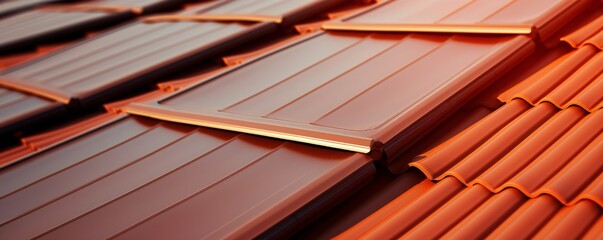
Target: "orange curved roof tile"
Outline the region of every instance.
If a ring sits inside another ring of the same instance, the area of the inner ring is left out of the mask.
[[[531,238],[544,239],[552,237],[559,237],[565,239],[575,238],[596,239],[601,237],[603,211],[600,206],[589,200],[583,200],[572,206],[565,206],[551,197],[546,195],[533,198],[528,198],[520,192],[513,188],[507,189],[495,194],[480,185],[466,187],[455,178],[449,177],[437,183],[432,183],[428,180],[417,185],[370,216],[335,238],[336,239],[357,239],[361,238],[380,239],[434,239],[438,238],[451,239],[466,239],[470,238],[485,239],[518,239]],[[406,194],[412,195],[410,202],[404,201]],[[418,191],[420,196],[415,196]]]

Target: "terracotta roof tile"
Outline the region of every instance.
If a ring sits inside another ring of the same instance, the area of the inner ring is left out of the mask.
[[[522,239],[526,238],[545,239],[555,238],[564,239],[596,239],[601,237],[603,206],[603,165],[600,161],[603,157],[603,111],[598,107],[601,93],[598,89],[602,68],[600,49],[590,44],[583,44],[601,28],[592,22],[563,38],[574,47],[570,49],[563,44],[551,49],[538,49],[533,57],[500,79],[509,83],[495,84],[492,88],[510,87],[498,97],[502,103],[496,110],[452,136],[432,137],[421,142],[427,150],[419,154],[405,154],[397,160],[411,161],[409,165],[418,168],[430,179],[418,185],[342,234],[339,239],[373,238],[432,239],[438,238],[453,239]],[[495,98],[488,90],[481,98]],[[440,142],[435,147],[424,142]],[[595,17],[590,20],[595,23],[601,21]],[[447,127],[438,131],[448,131]],[[454,127],[452,123],[446,126]]]
[[[566,108],[572,105],[576,105],[584,107],[588,111],[595,111],[603,99],[594,93],[601,87],[601,80],[603,72],[600,67],[603,60],[603,54],[597,49],[589,45],[585,45],[561,57],[540,70],[522,83],[500,95],[499,99],[508,103],[511,99],[520,98],[525,100],[532,104],[536,104],[540,102],[549,102],[560,108]]]
[[[505,105],[469,128],[429,151],[418,156],[410,165],[420,168],[430,179],[442,179],[451,175],[468,185],[479,184],[494,192],[500,192],[509,187],[516,188],[531,198],[546,194],[551,195],[564,204],[575,204],[584,199],[589,199],[603,206],[603,195],[595,190],[602,184],[597,180],[601,173],[598,161],[602,156],[601,134],[603,130],[603,113],[600,109],[602,97],[599,90],[603,77],[601,52],[591,45],[575,44],[578,48],[563,55],[543,66],[538,64],[533,74],[498,97]],[[577,39],[591,24],[569,35],[568,39]]]
[[[603,33],[603,16],[601,10],[598,10],[599,16],[598,18],[592,20],[587,24],[581,27],[577,30],[561,38],[562,41],[566,42],[575,48],[583,46],[586,44],[590,44],[603,50],[603,39],[600,38]]]
[[[587,237],[591,238],[600,236],[600,223],[603,212],[599,206],[590,200],[583,200],[572,206],[564,206],[550,196],[545,195],[530,199],[514,188],[508,188],[499,193],[495,194],[480,185],[474,185],[465,188],[456,178],[448,177],[434,184],[428,181],[417,185],[418,190],[411,189],[407,193],[412,194],[414,199],[410,204],[397,204],[406,197],[406,193],[401,196],[352,228],[338,236],[337,239],[377,238],[426,239],[440,238],[453,239],[482,238],[495,239],[516,239],[531,238],[544,239],[552,237],[559,237],[565,239]],[[420,196],[415,198],[416,192],[420,192]],[[380,222],[376,226],[373,222]],[[421,209],[421,213],[415,212]]]
[[[494,113],[428,154],[423,158],[410,164],[422,170],[432,179],[442,179],[448,176],[454,176],[468,185],[480,184],[495,192],[499,192],[508,187],[517,188],[529,196],[533,197],[543,194],[550,194],[563,203],[570,204],[585,198],[602,203],[603,195],[591,192],[590,184],[596,185],[600,184],[593,181],[600,173],[597,161],[601,156],[601,138],[600,134],[603,130],[603,112],[599,111],[588,114],[576,106],[559,111],[551,104],[541,103],[507,122],[501,117],[510,105],[506,105]],[[503,128],[488,123],[502,121]],[[523,100],[513,100],[510,104],[520,102]],[[466,144],[467,141],[477,142],[477,144]],[[480,137],[474,134],[480,132]]]

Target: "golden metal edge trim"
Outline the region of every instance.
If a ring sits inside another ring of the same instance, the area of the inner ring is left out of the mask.
[[[168,21],[230,21],[237,22],[235,21],[254,22],[274,22],[279,24],[283,22],[283,18],[278,16],[259,15],[251,14],[203,14],[199,15],[163,15],[148,17],[143,19],[144,22],[150,23]]]
[[[7,88],[16,90],[21,92],[48,99],[68,105],[72,102],[73,98],[69,95],[57,89],[53,89],[48,87],[41,87],[34,84],[29,83],[22,81],[19,82],[12,80],[0,78],[0,86]]]
[[[322,25],[323,30],[361,31],[379,31],[402,32],[417,32],[440,33],[465,33],[488,34],[532,34],[535,28],[531,25],[521,24],[497,25],[489,24],[419,24],[397,23],[356,23],[334,22],[327,22]]]
[[[275,138],[279,139],[288,140],[332,148],[362,153],[368,153],[372,150],[371,146],[361,145],[312,137],[267,130],[258,128],[246,127],[209,121],[206,121],[179,116],[175,116],[167,115],[146,110],[147,106],[140,104],[131,104],[123,107],[123,112],[134,115],[147,117],[162,120],[205,127],[213,128],[244,133]]]

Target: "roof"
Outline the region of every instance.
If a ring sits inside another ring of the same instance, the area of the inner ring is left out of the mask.
[[[501,83],[486,91],[486,98],[497,98],[503,105],[476,121],[466,117],[471,123],[464,130],[420,154],[408,154],[398,159],[421,171],[428,179],[416,185],[353,227],[339,235],[339,239],[372,238],[391,238],[396,237],[408,239],[441,238],[482,238],[507,239],[526,238],[597,239],[601,237],[603,205],[603,186],[600,160],[603,155],[603,128],[600,89],[603,73],[598,37],[603,31],[598,23],[603,19],[600,14],[592,14],[596,16],[572,33],[561,38],[564,42],[555,48],[537,51],[525,64],[500,79]],[[498,97],[491,92],[502,92]],[[507,85],[507,90],[501,89],[501,85]]]
[[[540,239],[556,238],[565,239],[597,239],[601,237],[602,223],[601,217],[602,213],[600,206],[590,201],[583,201],[571,206],[565,206],[554,198],[548,195],[533,198],[529,198],[515,188],[507,188],[499,193],[495,194],[481,185],[474,185],[467,187],[457,179],[453,177],[448,177],[436,183],[426,180],[418,184],[349,230],[338,236],[337,239],[373,238],[377,239],[390,238],[419,239],[451,238],[460,239],[472,238],[513,239],[535,238]]]
[[[177,22],[167,19],[158,21],[157,17],[167,17],[155,15],[153,19],[143,19],[115,28],[72,46],[20,65],[5,69],[0,74],[0,85],[13,91],[38,96],[26,98],[33,103],[21,102],[25,106],[12,106],[17,103],[7,103],[0,124],[0,130],[8,131],[13,129],[24,120],[41,121],[44,117],[64,108],[78,106],[89,107],[98,105],[108,98],[111,98],[181,69],[185,66],[201,61],[275,31],[278,29],[279,24],[274,22],[258,21],[246,23],[211,20],[198,22],[197,20]],[[203,16],[232,11],[257,13],[282,14],[283,21],[280,25],[286,25],[302,20],[315,13],[327,10],[340,0],[314,0],[310,1],[297,1],[293,4],[285,1],[262,1],[264,5],[249,5],[234,1],[223,1],[212,4],[202,4],[182,10],[180,17],[192,13]],[[108,14],[104,12],[80,13],[76,14]],[[173,1],[168,4],[178,3]]]
[[[61,0],[8,0],[0,3],[0,17],[4,17],[20,12],[31,9],[37,6],[50,3],[61,2]]]
[[[425,119],[439,119],[455,109],[454,102],[462,102],[467,95],[471,96],[482,87],[490,83],[497,74],[513,66],[534,49],[532,39],[524,35],[473,36],[465,34],[443,35],[376,33],[371,29],[359,31],[346,29],[335,29],[345,31],[328,31],[315,34],[277,50],[257,61],[242,65],[209,81],[187,88],[184,92],[167,97],[152,104],[132,105],[126,108],[125,112],[159,119],[285,139],[364,153],[370,152],[379,159],[383,151],[392,156],[410,139],[421,134],[428,125]],[[571,17],[570,13],[583,8],[585,4],[563,1],[550,1],[546,4],[534,6],[528,1],[517,1],[504,7],[505,11],[494,9],[482,9],[484,12],[462,21],[482,20],[487,23],[515,23],[532,24],[540,38],[550,37],[546,27],[559,25],[560,19]],[[406,9],[408,18],[392,19],[396,23],[403,24],[407,21],[453,22],[459,9],[470,10],[479,3],[467,5],[461,1],[440,7],[443,11],[424,14],[430,5],[414,8],[404,8],[402,2],[392,1],[375,6],[371,10],[342,20],[347,23],[392,21],[390,9]],[[533,6],[527,15],[513,15],[508,12]],[[286,59],[287,64],[276,72],[269,70]],[[425,71],[434,64],[442,67],[437,71]],[[446,56],[457,56],[452,63]]]
[[[260,234],[346,177],[366,166],[372,167],[365,155],[320,148],[295,143],[158,121],[123,115],[103,120],[93,130],[30,156],[9,168],[1,170],[0,177],[2,183],[0,205],[0,235],[13,238],[52,237],[76,237],[85,232],[88,236],[101,238],[116,237],[172,236],[202,238],[242,237]],[[190,212],[203,212],[216,217],[209,219]],[[187,218],[187,225],[173,219]],[[121,216],[118,222],[112,216]],[[68,128],[64,131],[78,131]],[[145,204],[138,204],[143,198]]]
[[[400,238],[423,239],[446,238],[601,238],[603,193],[600,160],[603,154],[602,76],[603,8],[601,1],[559,0],[474,1],[382,1],[368,5],[335,0],[267,1],[221,0],[184,4],[179,12],[142,17],[120,26],[88,36],[84,41],[60,44],[47,53],[43,47],[0,57],[6,69],[1,73],[0,106],[0,131],[26,131],[55,111],[54,122],[43,123],[38,134],[15,135],[22,143],[10,147],[0,143],[0,233],[3,238],[113,238],[309,238],[313,239]],[[124,10],[118,6],[73,4],[45,9],[91,13]]]
[[[145,14],[163,11],[172,10],[179,5],[179,1],[149,0],[132,0],[128,1],[120,0],[98,0],[74,5],[50,5],[10,16],[0,19],[0,32],[4,37],[0,41],[0,52],[10,51],[16,48],[21,48],[30,46],[62,37],[80,33],[87,30],[92,30],[122,22],[141,14]]]

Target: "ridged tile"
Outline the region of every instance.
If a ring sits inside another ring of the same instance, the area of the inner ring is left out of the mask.
[[[58,92],[69,105],[80,105],[86,107],[97,105],[103,99],[114,97],[142,84],[151,82],[188,64],[203,60],[264,35],[278,30],[278,24],[271,22],[250,23],[246,22],[197,22],[193,21],[171,22],[148,22],[141,20],[112,29],[68,47],[28,62],[5,69],[0,74],[1,79],[16,82],[23,82],[30,85],[23,87],[10,86],[24,92],[38,94],[49,89],[54,92]],[[220,13],[243,14],[284,14],[291,24],[324,11],[343,1],[339,0],[318,0],[294,1],[271,0],[254,2],[228,1],[219,1],[214,4],[200,4],[175,14],[216,14]],[[153,6],[158,5],[179,5],[179,1],[155,1],[128,2],[132,3]],[[24,108],[24,112],[32,119],[37,115],[42,115],[46,113],[43,109]],[[50,12],[64,18],[66,14],[93,14],[108,15],[102,12]],[[23,16],[23,18],[44,22],[46,17]],[[98,1],[89,4],[114,4],[119,5],[119,1]],[[23,116],[15,114],[9,117],[23,120]],[[79,20],[66,16],[74,21]],[[69,23],[58,20],[62,24]],[[42,94],[45,99],[50,97]],[[58,102],[65,102],[53,99]]]
[[[26,151],[27,157],[0,171],[0,179],[4,182],[0,188],[0,236],[14,238],[79,238],[84,233],[90,238],[98,239],[118,236],[127,238],[162,235],[200,238],[245,237],[256,236],[290,215],[342,180],[369,164],[368,157],[364,155],[241,134],[135,117],[107,114],[55,131],[68,136],[55,136],[51,133],[26,139],[28,143],[45,147],[33,153],[18,147],[2,154],[17,154]],[[172,220],[187,218],[190,224]]]
[[[136,14],[127,9],[118,12],[104,11],[67,11],[58,9],[46,8],[48,9],[41,8],[0,19],[0,35],[4,36],[0,41],[0,51],[4,52],[13,48],[19,48],[33,46],[53,38],[57,38],[75,33],[81,33],[86,30],[92,30],[96,27],[104,25],[109,26],[127,20],[136,16]],[[140,8],[144,14],[173,9],[182,3],[178,1],[164,1],[160,0],[148,1],[123,1],[100,0],[87,3],[80,3],[89,6],[116,6],[136,8]],[[68,7],[70,5],[60,5]],[[74,5],[79,3],[71,3]]]
[[[584,237],[589,239],[598,236],[596,229],[600,229],[600,223],[603,218],[603,208],[590,200],[583,200],[572,206],[565,206],[550,196],[546,195],[530,198],[512,187],[497,193],[493,193],[479,184],[466,187],[454,177],[448,177],[436,183],[429,185],[429,189],[425,190],[425,184],[419,184],[415,187],[420,189],[420,197],[414,197],[414,201],[407,205],[393,207],[399,199],[406,198],[404,194],[358,224],[339,235],[336,239],[355,239],[359,237],[378,239],[388,238],[413,239],[523,239],[527,238],[546,239],[561,237],[563,239]],[[414,213],[418,208],[417,203],[427,203],[438,204],[433,208],[420,208],[425,213],[419,214]],[[440,191],[444,188],[455,191],[451,195]],[[400,224],[402,219],[408,224]],[[413,194],[414,188],[407,192]]]
[[[516,188],[532,198],[547,193],[565,204],[573,204],[583,199],[589,199],[600,204],[603,194],[591,191],[590,185],[599,185],[595,180],[601,174],[603,167],[596,159],[600,159],[603,149],[603,111],[588,113],[575,106],[560,111],[553,105],[545,102],[537,105],[517,116],[511,121],[506,120],[509,114],[501,114],[511,105],[506,105],[443,144],[425,154],[423,158],[409,164],[424,172],[429,178],[439,180],[451,175],[468,185],[479,184],[494,192],[499,192],[509,187]],[[524,100],[512,100],[509,104],[517,104]],[[503,123],[503,128],[491,122]],[[467,143],[480,141],[477,145]],[[481,132],[482,137],[475,136]]]

